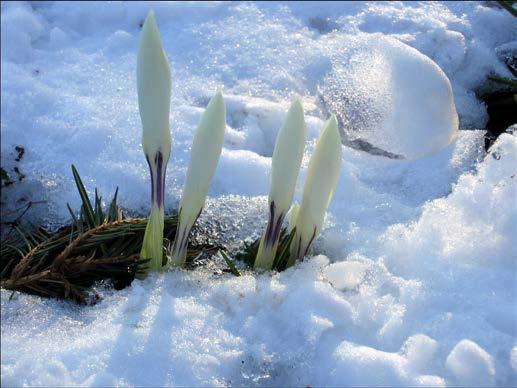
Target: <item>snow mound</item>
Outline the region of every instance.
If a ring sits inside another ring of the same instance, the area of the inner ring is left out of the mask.
[[[474,342],[466,339],[461,341],[456,345],[447,358],[445,366],[453,375],[458,385],[465,386],[493,386],[495,371],[494,363],[491,356],[482,348]]]
[[[436,152],[450,144],[457,137],[458,121],[451,85],[447,77],[439,67],[430,59],[416,50],[395,39],[377,35],[357,40],[333,61],[333,70],[326,78],[321,91],[327,109],[337,114],[344,127],[346,141],[364,140],[376,147],[394,154],[409,158],[416,158]]]
[[[32,43],[42,36],[45,28],[45,23],[43,18],[39,15],[33,12],[32,8],[27,4],[22,2],[14,2],[8,6],[2,4],[1,22],[2,30],[1,36],[2,54],[2,59],[20,63],[27,62],[33,58]]]
[[[154,274],[144,281],[135,281],[132,286],[119,292],[104,290],[104,301],[87,309],[61,302],[19,295],[9,302],[9,293],[2,290],[2,385],[15,385],[32,382],[39,385],[135,385],[140,386],[185,385],[321,385],[325,384],[354,385],[367,381],[412,384],[427,370],[417,363],[419,358],[434,358],[433,350],[427,345],[418,350],[414,345],[403,345],[401,349],[390,351],[382,344],[403,314],[402,300],[397,296],[397,290],[412,288],[413,297],[418,297],[418,291],[412,283],[394,279],[389,273],[371,262],[369,270],[378,273],[371,281],[363,282],[358,293],[347,294],[333,287],[321,274],[329,262],[325,256],[318,256],[294,269],[273,276],[266,274],[258,276],[246,273],[241,277],[221,276],[202,269],[193,272],[177,271],[163,275]],[[23,347],[14,352],[5,350],[31,337],[31,348]],[[374,365],[377,371],[365,377],[360,370]],[[378,336],[363,335],[365,326]],[[17,327],[21,314],[25,317],[23,327]],[[27,363],[33,363],[30,374],[25,371]],[[362,342],[356,345],[347,338]]]
[[[392,225],[380,239],[385,243],[388,254],[388,260],[393,270],[406,274],[420,272],[424,266],[443,269],[442,265],[450,265],[451,261],[458,265],[485,267],[504,267],[513,265],[517,252],[514,240],[517,230],[517,205],[515,201],[517,168],[517,136],[509,134],[502,134],[492,148],[476,174],[466,174],[461,176],[451,195],[428,203],[424,206],[422,216],[418,222],[410,225]],[[403,252],[412,252],[411,257],[415,251],[425,251],[429,255],[424,262],[416,262]],[[435,266],[442,263],[439,268]]]

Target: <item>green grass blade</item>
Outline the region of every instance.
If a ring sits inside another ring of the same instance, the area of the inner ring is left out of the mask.
[[[87,224],[90,228],[94,228],[96,224],[95,225],[95,220],[93,208],[81,179],[77,170],[73,163],[71,167],[72,168],[73,176],[83,204],[84,212]]]
[[[98,194],[97,188],[95,188],[95,215],[94,213],[96,226],[101,224],[102,223],[104,219],[104,215],[102,209],[102,199]]]
[[[229,268],[231,273],[236,276],[241,276],[240,272],[238,270],[233,262],[223,250],[218,251],[220,252],[222,256]]]
[[[118,209],[117,202],[118,190],[118,186],[115,191],[114,195],[110,204],[108,212],[107,217],[108,222],[113,222],[118,220]]]
[[[76,216],[71,208],[71,207],[68,202],[67,205],[67,207],[70,214],[72,218],[73,222],[73,224],[77,224],[78,222],[78,220]]]

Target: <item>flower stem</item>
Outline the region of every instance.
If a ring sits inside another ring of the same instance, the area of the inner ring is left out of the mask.
[[[182,208],[180,208],[178,219],[179,219],[175,237],[171,252],[170,260],[169,265],[173,266],[184,267],[186,260],[189,234],[195,222],[201,213],[202,209],[199,210],[198,215],[193,222],[189,222],[183,219],[182,214]]]
[[[141,257],[145,259],[150,259],[148,266],[149,269],[161,269],[163,266],[163,240],[164,218],[164,187],[167,161],[164,161],[163,155],[161,151],[157,151],[153,156],[146,155],[150,170],[151,178],[151,212],[144,236],[141,253]]]
[[[282,223],[284,218],[284,214],[283,212],[276,214],[277,211],[274,200],[270,204],[270,208],[268,224],[260,242],[259,249],[254,264],[254,268],[262,268],[268,270],[272,269],[278,245]]]

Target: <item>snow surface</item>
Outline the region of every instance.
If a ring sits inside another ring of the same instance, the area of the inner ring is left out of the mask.
[[[458,132],[454,141],[433,148],[434,154],[415,150],[413,159],[391,159],[344,147],[342,172],[321,238],[316,241],[316,256],[281,274],[245,272],[238,278],[210,267],[151,276],[120,292],[99,286],[104,300],[91,308],[58,301],[1,291],[1,386],[291,385],[397,385],[414,386],[517,385],[517,284],[516,280],[517,192],[517,136],[504,133],[485,158],[482,146],[483,131]],[[150,7],[154,7],[173,77],[171,116],[173,148],[167,176],[167,208],[175,208],[184,179],[193,132],[208,101],[218,88],[223,89],[229,116],[225,144],[201,222],[217,217],[228,245],[237,247],[241,240],[260,236],[265,220],[271,158],[276,134],[294,95],[303,98],[309,137],[295,197],[299,201],[308,161],[315,140],[329,111],[345,113],[340,95],[359,99],[346,127],[359,133],[368,129],[368,142],[381,146],[403,140],[386,125],[367,127],[372,122],[384,123],[395,108],[390,98],[397,95],[385,66],[424,60],[417,52],[399,44],[403,42],[434,60],[451,81],[460,128],[483,128],[487,120],[486,109],[473,94],[490,72],[509,75],[496,54],[517,41],[517,22],[506,11],[477,2],[265,3],[160,3],[1,2],[1,104],[2,166],[10,172],[16,164],[26,176],[24,182],[4,190],[12,198],[47,201],[31,214],[46,220],[68,221],[66,202],[79,205],[70,171],[71,162],[77,166],[90,192],[97,186],[106,199],[118,184],[122,204],[132,212],[149,212],[149,177],[140,143],[141,135],[135,80],[139,26]],[[23,145],[26,151],[21,163],[15,163],[14,145]],[[423,122],[423,116],[415,113],[405,124]],[[379,41],[386,42],[383,50],[367,50]],[[414,97],[414,111],[426,112]]]

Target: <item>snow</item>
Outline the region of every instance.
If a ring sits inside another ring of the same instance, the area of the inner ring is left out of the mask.
[[[232,250],[244,239],[258,238],[265,224],[273,143],[293,97],[302,97],[309,136],[294,199],[300,201],[308,161],[321,127],[332,109],[348,120],[346,141],[361,138],[386,151],[403,154],[406,159],[392,159],[344,146],[341,176],[313,257],[280,274],[244,272],[239,278],[210,267],[152,275],[119,292],[99,284],[102,302],[88,307],[1,290],[1,386],[151,386],[174,385],[345,386],[370,385],[413,386],[487,385],[510,386],[517,385],[517,296],[515,239],[517,224],[517,135],[503,133],[485,157],[482,130],[487,120],[486,108],[474,95],[490,72],[509,76],[498,55],[513,48],[517,39],[517,20],[504,10],[479,2],[213,3],[173,3],[1,2],[2,167],[12,174],[16,165],[27,178],[1,192],[13,199],[6,208],[18,208],[17,198],[48,201],[31,210],[32,217],[59,223],[68,221],[67,201],[76,209],[79,203],[69,166],[76,164],[90,193],[96,186],[106,199],[119,186],[121,203],[132,213],[148,214],[150,182],[141,146],[141,131],[136,92],[136,57],[139,27],[149,8],[154,8],[172,73],[171,123],[173,148],[167,174],[166,209],[177,207],[194,133],[206,103],[222,87],[228,111],[225,143],[200,223],[216,218],[221,227],[220,236]],[[419,90],[430,90],[421,102],[438,99],[437,110],[447,112],[447,120],[431,114],[418,100]],[[396,130],[415,130],[417,142],[401,143],[409,137]],[[409,80],[400,77],[406,67],[422,74]],[[24,159],[15,162],[15,145],[25,146]],[[405,112],[394,96],[410,103],[412,109]],[[359,100],[342,105],[342,92]],[[454,106],[447,91],[447,77],[453,90]],[[392,119],[405,116],[400,129]],[[454,108],[459,116],[459,132],[454,121]]]
[[[437,152],[450,144],[457,136],[458,120],[450,83],[443,71],[427,56],[393,38],[373,34],[365,38],[358,39],[343,51],[324,81],[322,88],[323,97],[331,111],[337,111],[344,126],[345,138],[352,141],[360,138],[375,146],[391,153],[409,158],[416,158]]]
[[[453,375],[459,385],[492,386],[495,373],[494,363],[491,356],[477,344],[469,340],[461,340],[454,348],[446,359],[446,367]]]

